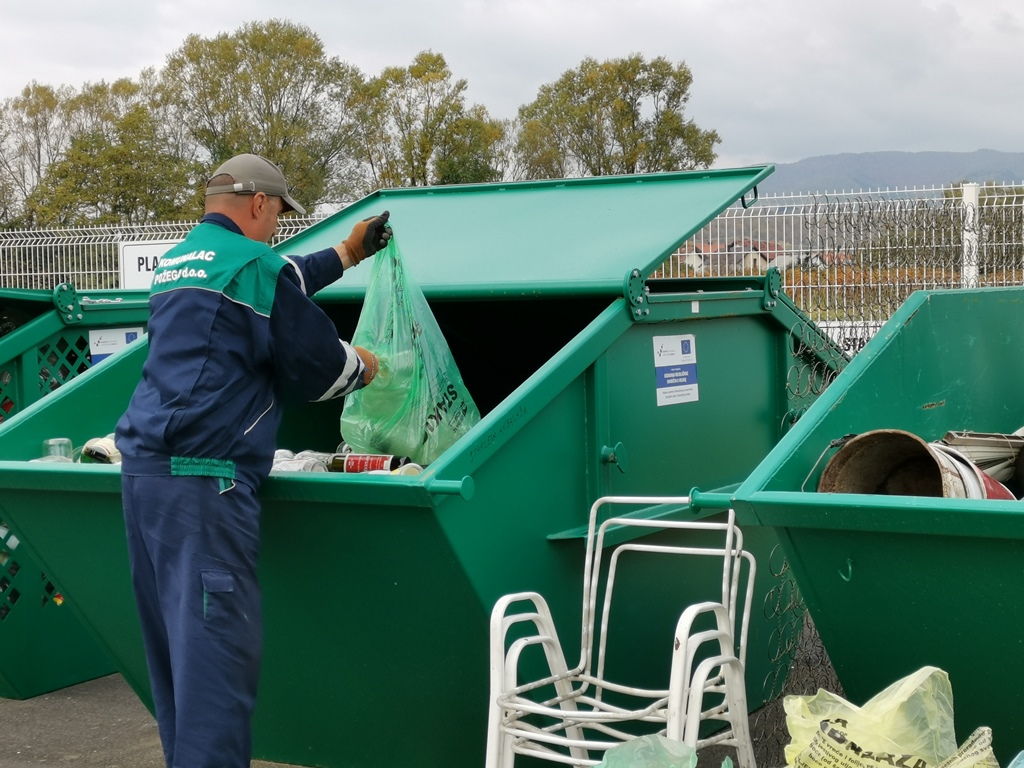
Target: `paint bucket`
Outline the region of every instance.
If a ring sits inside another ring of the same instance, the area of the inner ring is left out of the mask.
[[[876,430],[858,435],[845,443],[826,465],[820,480],[818,490],[825,493],[849,493],[983,499],[1014,499],[1013,495],[1000,483],[984,473],[955,449],[936,443],[928,443],[915,435],[901,430]]]
[[[931,443],[932,447],[946,454],[959,463],[962,468],[962,475],[968,490],[967,498],[999,499],[1013,499],[1017,498],[1003,484],[982,470],[973,462],[958,450],[950,446],[939,443]]]

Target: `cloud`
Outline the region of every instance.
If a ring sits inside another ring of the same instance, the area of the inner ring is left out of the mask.
[[[702,128],[717,130],[722,138],[719,166],[791,161],[821,154],[885,150],[1020,150],[1019,128],[1024,107],[1015,96],[1020,91],[1019,44],[1024,26],[1024,8],[1014,0],[979,0],[968,7],[942,0],[860,0],[840,3],[800,0],[754,3],[743,0],[559,0],[394,0],[386,5],[340,0],[251,1],[244,6],[219,0],[183,0],[140,3],[123,0],[57,2],[46,5],[5,3],[0,48],[15,65],[0,69],[0,99],[14,95],[32,80],[59,86],[136,76],[145,67],[157,67],[192,33],[207,37],[236,31],[244,22],[283,18],[306,25],[321,37],[327,51],[372,76],[388,66],[406,66],[422,50],[443,53],[455,77],[467,80],[469,101],[484,105],[494,117],[509,118],[540,89],[588,56],[601,60],[636,54],[687,63],[695,77],[686,114]]]

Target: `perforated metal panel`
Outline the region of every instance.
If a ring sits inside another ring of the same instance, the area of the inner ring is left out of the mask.
[[[15,609],[21,598],[22,594],[15,581],[21,570],[18,558],[15,553],[20,542],[4,523],[0,520],[0,599],[0,621],[5,621]]]
[[[54,584],[44,574],[33,567],[22,549],[19,553],[20,540],[1,519],[0,521],[0,595],[3,599],[0,603],[0,621],[5,621],[16,609],[22,599],[27,595],[29,599],[34,598],[41,607],[49,605],[60,606],[63,602],[63,597]],[[29,567],[26,574],[22,566],[22,562],[29,562]]]
[[[89,343],[90,327],[69,326],[38,343],[34,350],[0,362],[0,422],[12,416],[51,392],[89,370],[93,365]]]
[[[67,331],[49,339],[38,347],[39,383],[40,390],[44,393],[54,390],[71,379],[89,369],[92,365],[89,350],[88,330],[73,329],[69,327]]]

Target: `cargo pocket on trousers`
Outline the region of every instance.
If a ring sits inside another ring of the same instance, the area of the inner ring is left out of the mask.
[[[201,576],[203,591],[202,616],[204,626],[215,629],[229,619],[235,611],[234,602],[235,580],[234,576],[230,571],[218,570],[201,570]]]

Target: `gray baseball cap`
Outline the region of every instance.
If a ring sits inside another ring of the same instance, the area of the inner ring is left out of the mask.
[[[234,177],[235,183],[228,185],[207,186],[206,196],[228,193],[245,194],[253,194],[260,192],[279,197],[284,201],[285,206],[284,211],[293,210],[300,214],[306,214],[305,209],[290,196],[287,182],[280,168],[269,160],[259,155],[247,153],[237,155],[228,160],[215,170],[210,179],[226,174]]]

